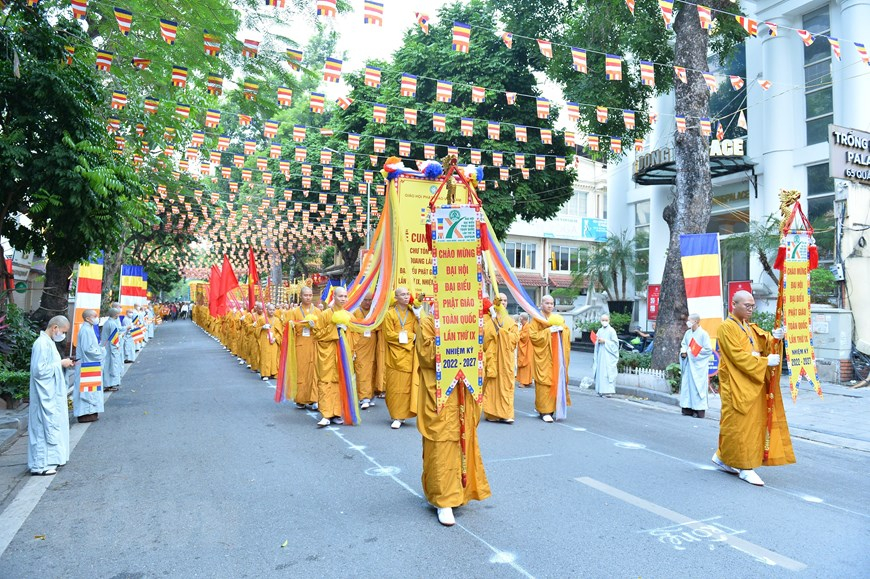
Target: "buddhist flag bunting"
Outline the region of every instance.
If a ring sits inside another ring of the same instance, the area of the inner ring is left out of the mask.
[[[255,40],[247,39],[243,40],[242,56],[248,58],[255,58],[258,54],[259,46],[260,42]]]
[[[364,0],[364,23],[381,27],[383,24],[384,4],[372,1],[373,0]]]
[[[646,86],[655,87],[655,79],[654,66],[651,61],[645,61],[641,60],[640,63],[641,81],[642,85]]]
[[[552,47],[552,43],[550,41],[542,39],[537,39],[538,46],[541,53],[544,57],[549,58],[553,57]]]
[[[348,149],[353,150],[358,150],[360,145],[360,134],[350,133],[348,136]]]
[[[512,49],[513,38],[513,34],[509,32],[504,32],[501,36],[501,38],[504,43],[508,49]]]
[[[505,92],[506,101],[508,105],[515,105],[517,97],[517,93],[515,92]]]
[[[291,48],[287,48],[286,53],[288,61],[292,69],[297,71],[301,69],[300,64],[303,59],[303,51]]]
[[[446,115],[441,113],[433,113],[433,130],[437,132],[446,132]]]
[[[642,139],[635,139],[634,142],[634,151],[637,152],[642,152],[644,149],[644,140]]]
[[[527,127],[519,125],[515,125],[515,140],[518,142],[527,142]]]
[[[115,7],[113,10],[121,33],[126,36],[129,35],[132,24],[132,12],[129,11],[122,8]]]
[[[452,99],[452,93],[453,85],[451,82],[438,80],[436,88],[436,100],[439,102],[450,103]]]
[[[243,89],[244,97],[248,100],[255,101],[258,94],[259,88],[259,84],[251,82],[243,82]]]
[[[176,66],[172,66],[171,80],[173,85],[180,88],[184,88],[186,85],[188,72],[187,68]]]
[[[326,17],[335,18],[337,11],[336,0],[317,0],[316,6],[317,8],[317,15],[322,17]]]
[[[82,19],[86,18],[88,4],[88,0],[71,0],[73,15],[75,19]]]
[[[688,82],[686,68],[678,66],[674,66],[675,73],[681,82],[686,83]]]
[[[832,50],[838,61],[841,60],[841,49],[840,44],[838,39],[830,37],[827,37]]]
[[[586,74],[588,72],[587,61],[587,50],[578,48],[571,47],[572,59],[572,66],[575,71]]]
[[[748,130],[748,126],[746,117],[743,110],[741,108],[738,118],[737,126],[745,130]]]
[[[570,101],[566,103],[568,120],[572,122],[579,120],[580,111],[578,103]]]
[[[331,57],[328,57],[325,62],[324,67],[323,80],[327,82],[339,82],[341,76],[343,60]]]
[[[307,155],[307,147],[296,147],[294,151],[294,158],[296,162],[305,162]]]
[[[485,94],[485,87],[473,86],[471,96],[472,102],[477,104],[484,103],[486,99]]]
[[[717,233],[712,234],[680,235],[680,252],[686,292],[688,311],[700,315],[701,324],[708,333],[715,336],[723,317],[723,304],[719,244],[719,237]]]
[[[711,120],[707,117],[703,117],[699,119],[700,134],[703,136],[710,136],[712,133]]]
[[[712,92],[716,92],[718,89],[718,84],[714,75],[708,72],[702,73],[702,75],[708,88]]]
[[[774,37],[778,36],[778,26],[776,23],[770,22],[764,22],[767,27],[769,36]]]
[[[285,0],[265,0],[265,5],[267,6],[274,7],[279,8],[277,7],[284,8],[285,6]]]
[[[618,81],[622,80],[622,56],[607,54],[605,67],[606,79],[611,80]]]
[[[207,80],[207,90],[210,94],[217,95],[222,95],[223,77],[221,76],[210,74]]]
[[[535,166],[536,170],[544,170],[546,165],[546,157],[541,155],[536,155],[535,158]]]
[[[587,136],[587,141],[589,149],[595,151],[599,151],[599,146],[600,140],[597,135],[592,134]]]
[[[288,107],[292,105],[292,91],[290,88],[281,86],[277,90],[277,100],[280,106],[284,107]]]
[[[706,6],[697,5],[697,9],[701,28],[706,30],[711,31],[712,25],[712,13],[710,8]]]
[[[757,81],[759,85],[765,91],[770,89],[772,85],[772,83],[768,80],[762,79],[758,79]]]
[[[176,115],[180,118],[185,119],[189,117],[190,113],[190,106],[186,104],[181,103],[177,103],[175,111]]]
[[[745,83],[744,79],[738,76],[730,75],[729,78],[733,89],[737,91],[741,90]]]
[[[160,100],[152,97],[146,97],[144,100],[144,111],[149,114],[156,114],[159,106]]]
[[[548,119],[550,112],[550,102],[548,99],[541,97],[537,97],[536,100],[537,118],[542,119]]]
[[[635,112],[632,110],[623,110],[623,115],[624,125],[627,130],[631,130],[635,128],[636,121]]]
[[[340,97],[336,100],[336,104],[343,110],[347,110],[354,101],[348,97],[344,97]],[[323,133],[323,129],[321,129],[321,134]]]
[[[110,71],[113,58],[113,53],[111,52],[99,50],[96,54],[96,69],[103,71]]]
[[[178,26],[176,21],[161,19],[160,22],[160,29],[161,35],[164,41],[171,45],[175,43],[177,32],[177,28]]]
[[[417,89],[417,77],[411,74],[403,73],[401,81],[401,89],[400,87],[401,96],[408,97],[415,97]]]
[[[625,0],[625,2],[632,15],[634,15],[635,4],[635,0]]]
[[[417,125],[417,120],[418,112],[416,109],[404,108],[404,119],[406,124],[411,125]]]
[[[509,168],[505,167],[499,167],[499,180],[504,181],[508,181],[510,178],[509,172]]]
[[[191,135],[191,145],[195,147],[199,147],[203,145],[205,136],[203,131],[193,131]]]
[[[672,20],[673,14],[673,0],[658,0],[658,4],[660,8],[661,14],[666,28],[670,28]]]
[[[203,35],[205,55],[216,56],[220,54],[220,40],[218,36],[213,33],[210,33],[208,30],[204,30]]]
[[[373,150],[377,153],[381,153],[385,152],[386,144],[386,139],[382,137],[373,137]],[[375,157],[375,161],[371,164],[374,165],[377,163],[377,159]]]
[[[814,36],[809,31],[800,29],[796,31],[798,35],[807,47],[812,45],[814,41]]]
[[[111,108],[121,110],[127,105],[127,93],[123,91],[113,91],[111,102]]]
[[[152,61],[148,59],[137,57],[131,58],[131,63],[133,67],[138,69],[143,70],[147,69],[150,65]]]
[[[472,118],[466,118],[461,118],[460,131],[462,136],[467,136],[469,137],[473,135],[473,124],[474,122]]]
[[[525,155],[521,153],[515,153],[515,165],[514,163],[515,168],[524,168],[525,166]]]
[[[679,115],[675,115],[675,119],[677,131],[682,134],[686,132],[686,120],[685,116]]]
[[[596,109],[596,118],[598,122],[603,124],[607,122],[608,118],[608,111],[607,107],[597,106]]]
[[[418,24],[423,33],[427,35],[429,34],[429,17],[426,13],[417,12],[415,15]]]
[[[452,47],[454,51],[465,53],[468,53],[470,49],[470,38],[471,28],[469,25],[459,22],[454,22],[453,29],[453,36]]]
[[[722,125],[721,120],[718,124],[718,127],[716,132],[716,136],[717,140],[723,140],[725,136],[725,132],[723,124]]]
[[[493,166],[503,166],[504,164],[503,153],[499,151],[492,151]]]
[[[424,158],[428,160],[433,159],[436,157],[435,145],[431,144],[424,144]]]
[[[249,115],[242,114],[238,114],[238,120],[239,126],[250,126],[252,122],[252,117]]]
[[[542,144],[552,144],[552,129],[540,128],[540,137]]]
[[[742,16],[735,16],[736,21],[740,24],[749,35],[753,37],[757,37],[758,29],[758,22],[749,18]]]
[[[264,122],[264,137],[268,139],[274,138],[276,136],[281,122],[273,120],[268,120]]]
[[[574,131],[565,131],[563,135],[566,147],[576,147],[576,139]]]
[[[864,44],[855,42],[854,44],[858,53],[860,58],[865,64],[870,65],[870,56],[868,56],[868,52]]]
[[[310,110],[312,113],[321,114],[324,112],[325,104],[325,95],[321,93],[313,93],[313,91],[310,95]]]
[[[66,57],[66,64],[68,65],[72,65],[75,52],[75,47],[71,46],[67,46],[65,47]]]
[[[500,123],[496,121],[488,121],[487,126],[488,138],[496,141],[500,140]]]
[[[387,111],[387,106],[383,104],[373,104],[373,118],[374,122],[381,124],[386,123]]]
[[[381,74],[382,72],[380,68],[373,67],[368,65],[365,70],[365,74],[364,79],[366,86],[374,88],[379,88],[381,85]]]
[[[477,165],[481,164],[482,160],[482,153],[480,149],[470,149],[470,155],[471,163]]]
[[[401,140],[399,143],[399,153],[398,153],[400,157],[409,157],[411,152],[411,141],[405,141]]]
[[[610,150],[615,154],[622,154],[622,142],[621,138],[617,137],[610,137]]]

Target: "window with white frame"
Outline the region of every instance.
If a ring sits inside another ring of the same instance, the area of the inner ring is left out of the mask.
[[[551,265],[552,271],[569,273],[575,271],[578,265],[578,247],[559,245],[551,245],[551,254],[553,261]]]
[[[803,28],[815,36],[815,41],[809,46],[804,47],[805,98],[806,110],[806,144],[810,145],[827,141],[827,125],[833,122],[833,102],[831,69],[832,65],[831,47],[825,36],[830,36],[830,7],[826,6],[803,16]]]
[[[509,263],[513,268],[526,269],[535,269],[536,265],[536,244],[532,243],[514,242],[505,242],[505,253]]]

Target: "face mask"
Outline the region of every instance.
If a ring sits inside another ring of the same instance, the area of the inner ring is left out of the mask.
[[[53,341],[57,342],[61,342],[65,340],[66,336],[65,332],[60,334],[56,334],[52,337]]]
[[[687,321],[686,324],[689,329],[692,329],[693,325],[694,324],[690,321]]]
[[[604,328],[610,327],[609,326],[609,322],[601,322],[601,326]]]

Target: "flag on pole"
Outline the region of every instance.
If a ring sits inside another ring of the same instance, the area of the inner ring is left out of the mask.
[[[79,265],[75,297],[75,311],[72,332],[72,340],[74,347],[77,341],[78,329],[83,322],[82,314],[85,310],[92,309],[99,313],[102,293],[103,264],[102,259],[98,259],[93,262],[84,263]]]
[[[719,242],[718,233],[711,234],[680,235],[680,252],[686,292],[688,312],[698,314],[701,318],[701,325],[711,336],[715,336],[723,317],[723,307]]]

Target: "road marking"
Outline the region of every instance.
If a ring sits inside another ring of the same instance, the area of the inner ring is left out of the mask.
[[[573,480],[634,506],[683,526],[696,530],[708,527],[705,522],[696,520],[596,480],[589,477],[578,477]],[[749,542],[733,535],[723,535],[721,542],[726,543],[733,548],[769,565],[776,565],[792,571],[801,571],[807,568],[805,564],[790,558]]]
[[[489,459],[485,462],[488,464],[499,462],[504,462],[525,460],[530,459],[543,458],[553,456],[552,454],[541,454],[539,455],[534,455],[519,457],[509,458],[493,459]]]

